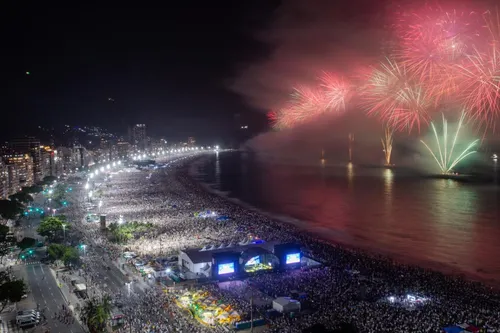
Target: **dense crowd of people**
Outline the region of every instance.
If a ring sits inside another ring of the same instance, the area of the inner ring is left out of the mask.
[[[123,245],[112,244],[99,230],[99,225],[84,222],[85,211],[79,204],[67,210],[72,220],[79,221],[76,232],[90,245],[86,258],[83,275],[97,287],[101,296],[107,294],[123,305],[127,320],[122,331],[132,328],[132,332],[207,332],[221,329],[204,327],[175,305],[172,296],[154,287],[136,288],[131,296],[117,282],[115,287],[105,282],[101,253],[92,248],[103,248],[110,261],[116,261],[126,248],[144,258],[177,254],[180,249],[235,243],[257,236],[267,241],[298,242],[304,247],[308,256],[322,263],[320,267],[283,272],[263,273],[247,278],[241,288],[251,285],[256,293],[261,293],[266,304],[254,304],[254,309],[259,316],[264,316],[272,298],[291,295],[297,291],[303,294],[303,314],[292,316],[278,316],[269,319],[271,332],[298,332],[316,323],[321,323],[334,330],[342,323],[353,323],[363,332],[438,332],[444,326],[463,322],[500,329],[500,294],[485,285],[467,281],[458,277],[445,275],[422,268],[397,264],[386,258],[378,257],[359,251],[349,250],[321,241],[253,211],[247,210],[205,190],[189,174],[186,165],[190,158],[153,171],[140,171],[130,167],[112,174],[105,186],[101,186],[102,211],[106,212],[108,223],[123,221],[135,221],[154,224],[154,228]],[[246,320],[251,310],[249,298],[242,292],[220,287],[216,283],[200,286],[237,309]],[[427,302],[411,309],[386,301],[389,296],[401,297],[408,294],[418,295],[428,298]],[[231,218],[220,222],[213,218],[200,218],[196,213],[209,210]]]

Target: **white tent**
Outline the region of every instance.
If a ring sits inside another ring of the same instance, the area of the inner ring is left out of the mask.
[[[81,283],[76,283],[75,286],[76,290],[80,292],[83,291],[87,290],[86,289],[86,285]]]
[[[281,313],[298,312],[300,311],[301,307],[301,305],[299,301],[294,300],[289,297],[280,297],[274,300],[273,301],[273,309]]]

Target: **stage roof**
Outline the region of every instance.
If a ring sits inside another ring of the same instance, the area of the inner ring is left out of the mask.
[[[195,249],[190,249],[182,250],[191,260],[194,264],[208,262],[212,262],[212,256],[214,253],[229,252],[242,252],[249,249],[254,248],[261,248],[267,251],[272,253],[275,245],[279,242],[264,242],[256,244],[250,243],[243,245],[238,244],[230,247],[225,246],[223,247],[220,246],[221,244],[216,245],[214,249],[206,249],[202,251],[199,248]]]

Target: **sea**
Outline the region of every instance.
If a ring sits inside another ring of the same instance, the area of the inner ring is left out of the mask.
[[[470,182],[424,177],[406,169],[360,166],[348,163],[331,165],[320,160],[301,165],[277,161],[266,161],[244,152],[219,152],[203,157],[192,166],[194,177],[211,190],[232,200],[246,205],[289,223],[293,224],[301,230],[338,244],[388,256],[399,262],[410,264],[416,264],[447,273],[460,274],[473,279],[500,286],[500,185],[495,177],[489,182]],[[492,176],[498,174],[497,164],[491,161]]]

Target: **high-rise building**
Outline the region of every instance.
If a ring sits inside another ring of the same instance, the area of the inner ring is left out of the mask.
[[[118,158],[122,159],[124,158],[128,158],[130,148],[130,144],[128,142],[120,141],[117,144],[117,154]]]
[[[61,163],[63,172],[68,173],[74,168],[73,165],[73,153],[71,148],[65,147],[59,147],[57,151],[58,151],[58,160]]]
[[[16,175],[18,178],[18,185],[22,187],[28,187],[34,184],[33,159],[29,154],[13,154],[9,155],[4,155],[4,159],[7,165],[16,165]]]
[[[133,128],[132,130],[133,144],[138,149],[142,151],[146,150],[147,146],[146,125],[144,124],[136,124]]]
[[[18,173],[17,166],[16,164],[8,164],[7,166],[8,186],[8,194],[9,196],[14,194],[21,190],[19,183],[19,177]]]
[[[33,137],[24,137],[20,138],[16,138],[9,141],[9,147],[17,153],[30,154],[33,159],[33,167],[34,181],[35,183],[41,181],[43,178],[42,161],[40,146],[40,141]]]
[[[73,149],[72,159],[73,163],[73,167],[76,168],[80,169],[88,166],[89,164],[89,158],[87,150],[84,147],[80,146],[75,146]]]
[[[44,177],[47,176],[59,176],[62,172],[62,162],[58,155],[58,152],[50,146],[45,146],[42,150],[42,161],[43,173]]]
[[[63,173],[63,159],[61,158],[62,154],[61,152],[57,150],[53,150],[52,153],[51,164],[52,162],[51,169],[54,173],[52,175],[57,177],[62,175]]]
[[[0,161],[0,200],[3,200],[8,198],[8,169],[6,164],[1,160]]]
[[[53,165],[52,161],[51,161],[53,157],[52,155],[52,151],[49,147],[45,147],[41,150],[41,154],[42,176],[44,177],[49,176],[53,176],[52,165]]]

